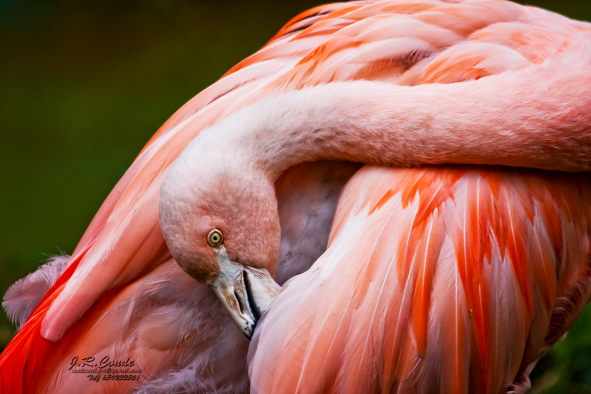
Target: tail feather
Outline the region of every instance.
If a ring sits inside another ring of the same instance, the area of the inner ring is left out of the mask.
[[[88,250],[89,246],[73,259],[44,294],[32,311],[24,324],[0,356],[0,380],[2,391],[19,394],[34,393],[41,377],[37,372],[44,367],[54,347],[53,343],[41,336],[42,323],[48,310],[57,296],[62,292],[65,285]],[[67,265],[62,256],[59,261],[54,261],[55,267],[51,266],[45,269],[52,271],[45,274],[38,274],[39,278],[53,279],[61,265]],[[26,288],[27,277],[23,283]],[[33,273],[33,277],[38,277]],[[14,305],[11,300],[10,305]]]
[[[53,257],[36,271],[30,274],[26,277],[17,281],[7,290],[2,304],[5,309],[8,316],[15,325],[19,328],[23,325],[39,302],[55,282],[64,270],[70,256],[62,255]]]

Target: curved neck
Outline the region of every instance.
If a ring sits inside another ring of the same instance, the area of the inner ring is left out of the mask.
[[[357,161],[368,164],[392,166],[415,166],[425,164],[478,164],[514,166],[567,171],[591,171],[591,81],[591,63],[588,49],[584,55],[572,50],[546,63],[473,81],[443,85],[435,84],[407,87],[379,82],[359,81],[332,83],[265,98],[239,111],[198,135],[202,148],[215,146],[216,151],[225,150],[235,157],[242,157],[264,171],[274,180],[286,169],[301,162],[322,159]]]

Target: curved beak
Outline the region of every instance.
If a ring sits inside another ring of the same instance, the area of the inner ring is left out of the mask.
[[[218,276],[210,286],[216,294],[235,322],[247,338],[251,338],[258,320],[269,306],[281,288],[273,279],[267,270],[248,267],[228,259],[226,248],[222,245],[214,249],[220,268]]]

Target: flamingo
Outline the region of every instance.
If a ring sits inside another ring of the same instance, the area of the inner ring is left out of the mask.
[[[534,8],[503,1],[386,0],[339,3],[314,8],[290,21],[264,48],[242,62],[176,112],[151,139],[101,207],[71,257],[60,257],[13,285],[3,304],[21,328],[0,357],[1,392],[19,393],[246,392],[313,392],[484,393],[525,392],[534,362],[571,326],[590,297],[589,246],[591,196],[587,173],[591,168],[591,140],[588,91],[591,80],[591,25]],[[71,365],[85,357],[131,360],[142,371],[138,380],[89,381],[87,375],[70,372]]]

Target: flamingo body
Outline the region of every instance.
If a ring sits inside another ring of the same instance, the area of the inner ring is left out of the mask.
[[[559,173],[500,169],[460,168],[391,169],[366,166],[354,175],[342,193],[327,250],[309,270],[288,282],[258,326],[249,351],[251,393],[486,393],[525,392],[530,388],[528,375],[538,359],[565,333],[582,310],[591,293],[591,273],[589,265],[589,230],[591,222],[591,190],[586,176],[565,176]]]
[[[248,392],[245,358],[248,344],[208,289],[185,274],[175,263],[161,233],[158,216],[159,190],[169,166],[202,130],[259,101],[299,89],[337,82],[366,80],[387,84],[410,86],[466,82],[546,65],[574,44],[591,38],[591,26],[542,10],[505,1],[479,0],[462,2],[393,0],[338,3],[315,8],[291,20],[265,47],[230,70],[222,78],[179,109],[154,135],[101,207],[57,280],[49,288],[0,358],[0,385],[2,393],[74,393],[84,383],[85,392],[106,393],[185,391],[206,392]],[[361,275],[349,285],[361,287],[354,305],[376,301],[374,278],[394,256],[392,273],[382,277],[392,299],[384,308],[389,314],[395,299],[419,305],[418,311],[398,310],[408,324],[392,327],[368,343],[389,350],[398,347],[396,360],[384,355],[384,372],[367,373],[354,384],[371,389],[412,386],[418,379],[408,371],[414,363],[427,372],[416,356],[442,351],[430,330],[445,311],[456,310],[454,324],[466,333],[467,341],[455,350],[459,364],[449,367],[455,380],[434,382],[462,393],[469,387],[487,387],[492,394],[513,381],[540,353],[552,314],[581,275],[581,293],[561,330],[566,330],[588,298],[584,255],[588,252],[588,194],[576,179],[562,182],[550,176],[454,169],[432,169],[421,175],[413,170],[364,170],[344,196],[332,235],[331,247],[308,277],[316,280],[327,271],[327,261],[338,261],[337,246],[354,233],[353,222],[372,234],[371,223],[390,229],[393,242],[398,234],[412,235],[408,247],[426,256],[427,265],[415,263],[409,254],[400,257],[400,242],[381,247],[372,254],[369,244],[351,240],[352,253],[342,260]],[[291,167],[275,182],[282,236],[277,273],[281,282],[306,270],[325,250],[340,190],[359,165],[339,162],[314,162]],[[72,358],[105,355],[118,359],[133,358],[144,372],[140,381],[86,382],[86,377],[67,372]],[[317,348],[272,349],[271,343],[283,340],[280,332],[266,340],[262,335],[274,324],[272,316],[289,315],[274,305],[262,324],[255,353],[251,357],[254,390],[261,392],[281,384],[261,374],[260,364],[269,355],[288,350],[301,355]],[[514,308],[516,333],[511,343],[532,338],[531,346],[518,346],[523,366],[500,356],[504,349],[495,349],[491,326],[500,301]],[[565,110],[555,121],[579,139],[581,169],[589,169],[591,145],[588,119]],[[318,290],[315,283],[303,285],[301,276],[289,284],[276,305],[297,301],[289,295]],[[301,383],[314,390],[325,381],[338,388],[335,371],[348,371],[346,363],[339,367],[328,372],[320,367],[312,382]],[[453,216],[469,209],[471,221],[481,208],[483,225],[495,233],[467,233],[479,225],[453,222]],[[27,316],[24,298],[16,291],[6,304],[13,315]],[[480,178],[486,202],[476,204],[465,190]],[[288,376],[290,383],[305,376],[311,365],[303,362]],[[417,231],[409,224],[419,205],[427,204]],[[443,290],[456,294],[456,302],[441,303],[432,296]],[[510,232],[508,214],[516,212],[521,232]],[[511,293],[497,293],[501,273]],[[402,298],[399,287],[412,286],[412,298]],[[581,99],[574,94],[562,103],[565,108]],[[541,244],[539,253],[526,247],[531,240]],[[384,215],[389,210],[402,216],[389,222]],[[435,226],[436,234],[427,241],[427,224]],[[515,207],[498,206],[497,195]],[[375,354],[344,346],[369,358]],[[491,366],[484,372],[473,372],[477,365]],[[362,264],[369,255],[377,257],[368,266]],[[340,302],[336,312],[351,313]],[[283,371],[286,363],[281,359],[274,368]],[[444,274],[456,281],[445,287]],[[300,336],[317,326],[303,326]],[[578,81],[583,86],[589,78],[585,73]],[[371,215],[358,210],[377,207]],[[339,332],[331,319],[326,327]],[[444,330],[437,335],[452,335],[453,330]],[[497,206],[508,209],[495,216]],[[575,236],[568,239],[558,228]],[[553,275],[547,268],[564,270]],[[421,187],[411,186],[414,176]],[[486,288],[484,300],[478,286]],[[320,302],[315,312],[328,306]],[[438,256],[424,252],[430,247]],[[466,260],[476,260],[474,268]]]

